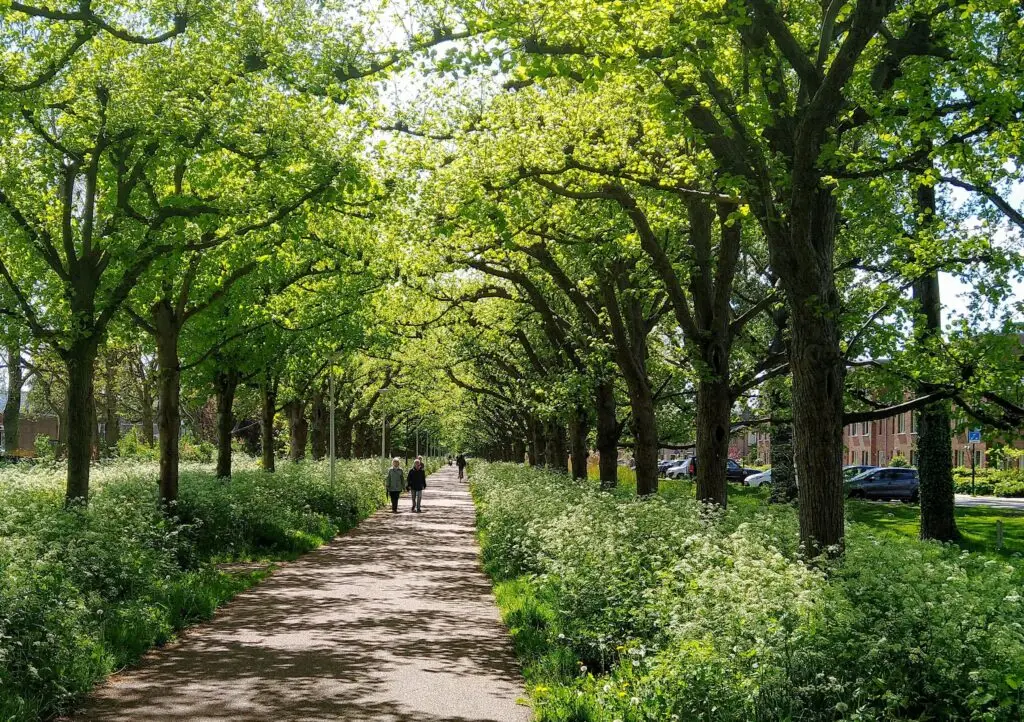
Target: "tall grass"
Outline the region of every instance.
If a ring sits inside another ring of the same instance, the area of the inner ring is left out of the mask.
[[[958,547],[881,535],[859,523],[849,524],[845,559],[808,565],[797,555],[798,525],[793,508],[760,504],[753,494],[726,511],[706,509],[687,494],[661,495],[645,499],[598,492],[596,484],[519,466],[494,465],[478,467],[472,481],[478,508],[485,566],[495,579],[498,600],[524,663],[524,670],[540,720],[648,722],[675,720],[1021,720],[1024,708],[1024,563],[963,552]]]
[[[182,627],[210,616],[217,606],[267,574],[259,571],[228,574],[217,569],[215,562],[254,558],[283,559],[314,548],[378,509],[384,497],[378,465],[372,462],[345,462],[338,465],[338,483],[331,489],[325,463],[282,464],[277,474],[263,474],[245,460],[230,481],[221,481],[199,464],[182,468],[179,502],[166,515],[157,508],[156,465],[118,462],[96,467],[88,506],[63,508],[63,468],[17,466],[0,469],[0,720],[34,720],[59,714],[102,677],[132,661],[154,644],[163,643]]]

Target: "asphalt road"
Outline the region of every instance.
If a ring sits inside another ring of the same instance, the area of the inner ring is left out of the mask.
[[[192,629],[178,642],[151,653],[135,668],[113,677],[97,690],[75,719],[119,722],[248,720],[282,722],[317,720],[350,720],[362,722],[528,722],[531,710],[516,701],[526,695],[511,645],[492,597],[490,583],[479,567],[474,509],[466,486],[447,468],[429,478],[421,515],[410,513],[408,495],[402,498],[400,514],[378,513],[350,533],[280,569],[272,577],[228,603],[210,623]]]
[[[980,506],[991,507],[1024,511],[1024,498],[1010,498],[986,496],[973,496],[961,494],[955,494],[955,502],[957,506],[970,507],[976,507]]]

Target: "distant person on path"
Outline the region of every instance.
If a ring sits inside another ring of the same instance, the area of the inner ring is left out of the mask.
[[[397,457],[393,459],[392,467],[388,472],[385,484],[391,501],[393,514],[398,512],[398,503],[401,492],[406,489],[405,476],[401,467],[401,460]]]
[[[464,471],[467,464],[464,454],[460,453],[457,457],[456,462],[458,469],[458,479],[462,480],[464,477]]]
[[[417,457],[413,467],[409,472],[407,478],[407,485],[411,492],[412,506],[412,512],[421,512],[422,491],[426,488],[426,477],[423,462],[421,457]]]

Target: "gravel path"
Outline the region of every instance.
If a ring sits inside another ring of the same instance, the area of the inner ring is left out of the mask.
[[[515,701],[526,695],[506,631],[501,624],[489,583],[479,566],[472,502],[465,484],[456,480],[454,470],[446,468],[429,478],[421,515],[409,512],[409,496],[402,497],[399,515],[381,511],[348,534],[290,564],[225,606],[212,621],[191,630],[178,642],[149,654],[138,666],[112,678],[95,692],[77,719],[113,721],[334,720],[409,722],[527,722],[531,711]]]

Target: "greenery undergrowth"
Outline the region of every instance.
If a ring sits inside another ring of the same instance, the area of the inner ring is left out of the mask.
[[[769,506],[754,489],[737,492],[729,510],[708,510],[669,485],[664,495],[644,500],[600,492],[594,484],[520,466],[480,465],[472,478],[486,569],[495,580],[498,601],[515,642],[539,719],[564,721],[761,720],[1018,720],[1024,710],[1024,612],[1019,591],[1024,580],[1020,559],[973,554],[950,544],[924,543],[853,522],[848,525],[846,558],[808,566],[797,555],[797,520],[793,508]]]
[[[20,466],[4,469],[0,486],[0,720],[35,720],[63,713],[98,680],[137,659],[147,648],[167,642],[181,628],[210,617],[217,607],[270,573],[271,567],[218,569],[217,563],[257,559],[269,561],[291,559],[318,546],[373,513],[384,501],[377,462],[339,462],[335,489],[330,487],[326,463],[283,463],[275,474],[264,474],[245,461],[228,482],[197,466],[182,469],[180,498],[167,515],[158,509],[155,466],[118,462],[97,467],[89,505],[65,509],[61,470],[56,468]]]

